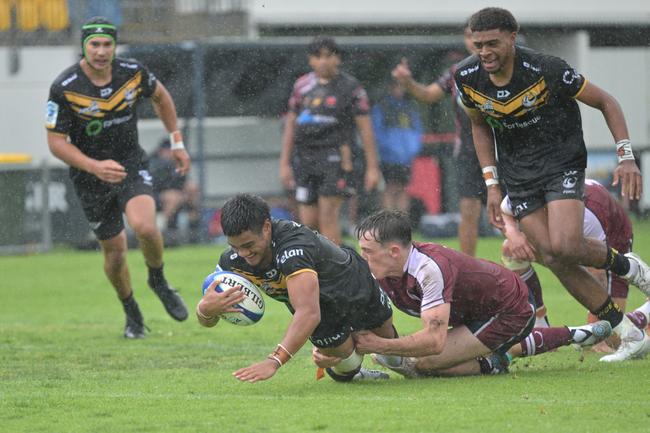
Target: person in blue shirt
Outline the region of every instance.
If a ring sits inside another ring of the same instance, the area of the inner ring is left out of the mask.
[[[380,161],[381,170],[386,184],[382,199],[384,209],[396,209],[408,213],[410,209],[410,198],[407,193],[406,188],[410,179],[412,162],[421,150],[421,144],[422,124],[417,106],[414,102],[406,97],[404,87],[396,81],[391,81],[389,94],[373,107],[371,112],[372,120]]]

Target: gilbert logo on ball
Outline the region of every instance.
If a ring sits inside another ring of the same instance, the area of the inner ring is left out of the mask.
[[[224,313],[219,317],[233,324],[243,326],[251,325],[259,321],[263,316],[265,309],[264,299],[259,288],[249,280],[238,274],[227,271],[213,272],[205,278],[202,287],[203,294],[215,279],[221,278],[223,280],[214,288],[218,292],[222,292],[234,287],[240,286],[246,296],[243,301],[233,306],[240,309],[240,312],[234,312]]]

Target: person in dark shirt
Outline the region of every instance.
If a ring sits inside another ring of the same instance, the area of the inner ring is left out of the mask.
[[[344,199],[355,192],[352,151],[357,130],[361,138],[366,164],[364,187],[368,192],[376,188],[380,178],[380,174],[371,122],[369,114],[370,108],[367,94],[357,79],[339,69],[341,58],[340,50],[334,39],[327,37],[316,37],[309,45],[309,64],[313,71],[301,77],[295,82],[286,117],[279,168],[281,181],[286,189],[295,192],[300,221],[317,230],[337,244],[341,243],[340,210]]]
[[[221,223],[230,247],[221,255],[217,269],[234,272],[247,278],[260,287],[270,297],[285,304],[293,316],[285,334],[273,353],[267,359],[234,372],[235,377],[243,381],[253,382],[269,379],[310,339],[316,351],[336,357],[337,361],[327,366],[327,373],[335,380],[345,382],[355,380],[388,378],[387,374],[360,367],[363,357],[355,351],[351,333],[356,330],[365,329],[391,339],[397,334],[392,324],[392,310],[386,294],[381,290],[372,276],[367,264],[353,249],[338,246],[325,237],[303,225],[292,221],[271,219],[269,206],[261,197],[246,194],[240,194],[228,200],[222,208]],[[211,327],[218,323],[220,314],[231,311],[244,295],[236,287],[218,294],[214,289],[220,280],[216,279],[195,308],[200,325]]]
[[[149,272],[148,283],[163,303],[168,313],[176,320],[186,320],[188,313],[182,299],[169,285],[163,274],[163,241],[155,220],[155,206],[152,194],[152,180],[149,173],[146,155],[138,142],[136,107],[142,97],[151,97],[155,109],[171,136],[173,157],[179,174],[186,174],[190,167],[190,159],[184,148],[181,134],[177,128],[177,117],[173,100],[166,89],[146,67],[133,60],[115,57],[117,31],[115,26],[102,17],[95,17],[81,28],[81,44],[83,55],[80,61],[63,71],[51,86],[46,115],[47,140],[50,152],[70,166],[70,176],[92,230],[99,240],[104,256],[104,270],[123,305],[126,315],[125,338],[144,338],[144,325],[142,315],[134,298],[126,257],[127,243],[123,219],[123,213],[138,238]]]
[[[184,209],[187,213],[189,222],[189,242],[196,242],[200,241],[200,189],[196,182],[177,172],[170,141],[165,137],[149,159],[150,172],[153,179],[153,192],[157,209],[162,212],[165,220],[165,235],[167,245],[171,241],[177,241],[176,237],[179,215]]]
[[[616,143],[619,163],[614,172],[614,185],[621,183],[621,193],[629,198],[639,198],[642,190],[641,175],[634,160],[624,115],[616,99],[586,79],[562,59],[516,45],[518,23],[509,11],[499,8],[484,8],[469,18],[473,44],[477,52],[459,64],[454,76],[462,102],[471,118],[474,142],[488,189],[487,209],[491,224],[503,229],[500,207],[504,185],[521,228],[536,251],[540,262],[549,267],[571,294],[598,318],[608,320],[623,342],[641,348],[645,337],[621,311],[604,289],[582,266],[587,266],[606,269],[628,280],[650,295],[650,268],[634,253],[622,254],[602,241],[583,237],[582,226],[584,210],[583,195],[587,155],[577,100],[601,111]]]
[[[458,186],[460,221],[458,228],[458,235],[461,251],[472,256],[476,253],[482,204],[486,197],[486,191],[472,138],[471,125],[469,118],[458,102],[458,94],[453,77],[458,65],[453,65],[447,70],[434,82],[428,85],[420,84],[413,79],[411,71],[407,61],[403,59],[392,71],[393,76],[404,85],[405,89],[418,100],[430,104],[436,103],[442,100],[446,95],[450,95],[455,116],[456,138],[453,151]],[[464,31],[464,40],[467,51],[471,54],[474,50],[471,40],[469,27],[465,24]]]

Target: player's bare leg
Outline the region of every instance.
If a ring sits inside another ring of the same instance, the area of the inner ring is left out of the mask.
[[[466,254],[473,256],[475,256],[477,244],[480,216],[481,215],[482,203],[480,199],[463,197],[460,200],[459,206],[460,210],[460,223],[458,229],[458,234],[460,245],[460,250]]]
[[[126,234],[123,229],[117,236],[106,240],[99,240],[104,256],[104,270],[107,277],[115,289],[122,304],[126,315],[126,323],[124,332],[124,336],[131,339],[142,338],[145,336],[143,318],[138,305],[133,295],[130,276],[126,258],[127,248],[127,243]]]
[[[298,206],[298,215],[300,223],[309,227],[314,230],[319,230],[319,211],[317,205],[309,205],[300,203]]]
[[[338,245],[341,241],[340,211],[343,201],[342,197],[336,196],[321,196],[318,200],[318,218],[319,232]]]
[[[163,241],[162,236],[156,225],[155,214],[155,204],[152,196],[146,195],[138,195],[127,202],[125,212],[129,225],[134,231],[139,241],[142,252],[148,267],[148,284],[160,299],[169,315],[176,320],[182,321],[188,318],[188,311],[182,299],[174,289],[170,287],[164,276],[163,269]]]

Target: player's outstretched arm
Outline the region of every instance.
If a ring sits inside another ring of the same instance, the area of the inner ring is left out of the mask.
[[[440,354],[444,348],[446,342],[450,310],[450,304],[445,303],[421,312],[421,317],[423,328],[415,333],[403,337],[391,339],[382,338],[369,331],[360,331],[353,334],[357,353],[361,354],[376,353],[380,354],[417,357]]]
[[[444,97],[445,93],[441,86],[435,82],[428,85],[424,85],[415,81],[413,78],[408,62],[406,58],[402,58],[400,63],[393,69],[391,74],[396,81],[403,85],[407,92],[419,101],[431,104],[438,102]]]
[[[587,82],[582,90],[575,99],[601,111],[616,144],[619,163],[613,174],[613,185],[621,184],[621,195],[633,199],[640,199],[642,192],[642,179],[640,171],[635,162],[625,118],[621,107],[617,100],[611,95],[591,82]]]
[[[283,339],[266,359],[250,366],[237,370],[232,374],[239,380],[253,383],[259,381],[268,379],[274,375],[278,369],[289,361],[293,356],[306,342],[320,322],[319,285],[316,272],[306,271],[290,275],[287,281],[287,286],[290,303],[294,310],[294,314]]]

